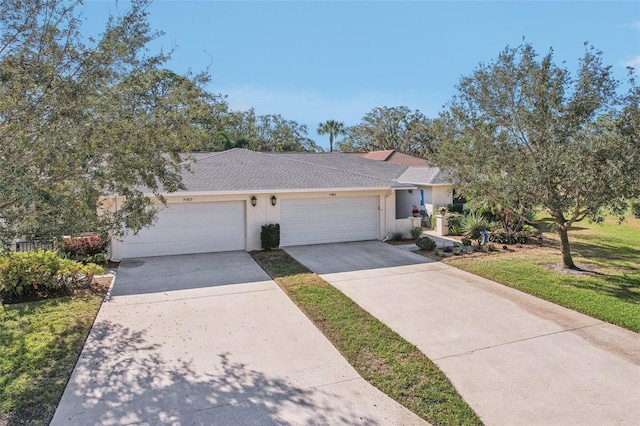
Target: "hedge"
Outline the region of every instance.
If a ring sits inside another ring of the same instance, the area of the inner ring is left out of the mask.
[[[104,269],[98,265],[90,264],[84,265],[76,261],[61,257],[57,252],[49,250],[40,250],[27,252],[10,252],[0,254],[0,296],[22,296],[40,291],[53,292],[70,289],[75,287],[89,284],[95,275],[103,273]]]

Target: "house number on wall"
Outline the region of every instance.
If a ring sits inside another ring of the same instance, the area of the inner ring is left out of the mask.
[[[183,198],[183,202],[190,202],[194,199],[191,197],[186,197],[188,198]]]
[[[338,194],[335,193],[329,193],[329,196],[334,197]]]

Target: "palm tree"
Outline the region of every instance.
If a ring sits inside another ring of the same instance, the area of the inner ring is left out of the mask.
[[[319,124],[317,131],[318,135],[329,134],[330,152],[333,152],[333,141],[336,136],[346,134],[346,129],[343,122],[339,122],[334,120],[328,120],[325,122]]]

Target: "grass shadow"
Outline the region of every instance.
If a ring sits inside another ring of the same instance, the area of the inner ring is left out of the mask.
[[[0,424],[8,426],[30,424],[47,424],[52,416],[90,328],[101,298],[88,299],[76,299],[69,297],[54,299],[5,306],[0,313],[2,325],[0,329],[0,395]]]

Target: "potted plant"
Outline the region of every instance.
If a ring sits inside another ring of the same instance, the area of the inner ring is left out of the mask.
[[[415,205],[412,206],[412,211],[413,217],[419,217],[419,208]]]

